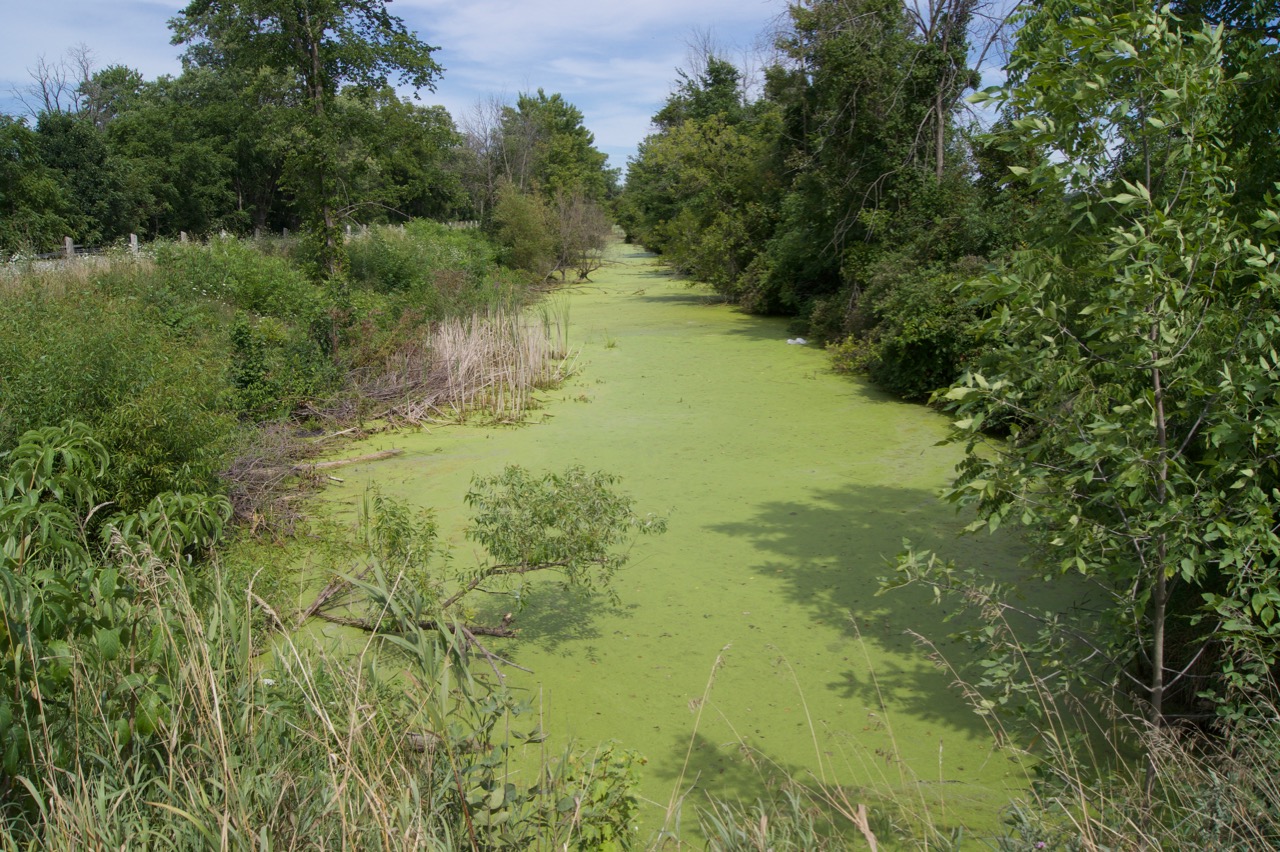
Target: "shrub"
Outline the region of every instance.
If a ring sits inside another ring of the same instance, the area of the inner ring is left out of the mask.
[[[217,489],[216,473],[236,423],[226,412],[228,386],[219,347],[207,338],[172,331],[134,302],[103,299],[85,291],[46,296],[32,288],[6,298],[0,325],[0,449],[12,449],[25,431],[75,418],[87,423],[115,460],[100,491],[124,509],[136,509],[163,491],[203,492]]]
[[[218,300],[240,310],[307,323],[325,309],[323,291],[312,284],[298,268],[283,257],[262,253],[250,242],[234,238],[215,238],[207,244],[161,242],[155,246],[155,260],[164,277],[166,287],[187,301]]]

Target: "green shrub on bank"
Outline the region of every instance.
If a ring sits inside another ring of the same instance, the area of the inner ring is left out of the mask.
[[[886,264],[885,271],[862,296],[851,322],[857,328],[829,349],[837,369],[863,373],[882,388],[906,400],[923,401],[940,388],[948,387],[961,373],[964,363],[975,356],[979,348],[974,334],[975,310],[954,292],[966,272],[932,269],[891,272]],[[841,323],[830,316],[841,311],[840,304],[822,303],[813,307],[813,323],[827,332]]]
[[[215,490],[224,452],[237,424],[228,408],[229,392],[221,347],[207,335],[179,332],[158,321],[157,315],[130,300],[103,298],[89,290],[74,290],[58,293],[32,287],[9,292],[0,311],[0,451],[11,449],[26,430],[76,419],[87,424],[116,460],[99,490],[119,508],[136,509],[163,491],[199,492]]]
[[[519,280],[498,267],[496,249],[480,230],[474,229],[455,229],[429,220],[416,220],[401,226],[380,226],[371,228],[348,241],[349,272],[353,288],[386,297],[386,307],[396,313],[412,309],[431,321],[483,311],[495,305],[506,307],[521,300]]]
[[[528,848],[625,849],[635,840],[637,757],[613,744],[547,761],[530,781],[513,782],[506,772],[511,751],[543,738],[529,704],[473,663],[474,641],[461,630],[436,628],[421,617],[433,604],[403,572],[361,584],[382,602],[379,636],[358,660],[338,659],[274,636],[270,657],[257,657],[254,611],[270,609],[250,588],[234,588],[202,556],[219,539],[231,510],[220,497],[163,495],[142,511],[98,519],[96,485],[110,468],[110,457],[84,425],[68,424],[23,434],[0,477],[0,840],[6,848],[257,848]]]
[[[284,318],[306,324],[326,308],[323,293],[307,279],[302,270],[283,257],[261,252],[253,242],[234,238],[215,238],[206,244],[163,242],[155,245],[154,258],[168,288],[192,301],[217,300],[241,311]]]

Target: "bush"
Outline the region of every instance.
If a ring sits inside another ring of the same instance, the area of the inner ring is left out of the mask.
[[[527,271],[542,279],[550,275],[556,265],[556,240],[551,223],[551,214],[543,200],[537,195],[524,193],[508,182],[500,188],[494,211],[497,242],[503,247],[503,261],[509,266]]]
[[[206,337],[174,332],[137,303],[105,299],[86,291],[47,295],[33,288],[9,295],[0,317],[0,450],[11,449],[27,429],[53,425],[74,418],[87,423],[115,460],[100,491],[120,508],[135,510],[163,491],[200,492],[218,490],[217,473],[236,423],[227,413],[229,387],[219,345]]]
[[[242,311],[279,317],[305,324],[325,310],[323,291],[311,283],[300,269],[283,257],[262,253],[250,242],[234,238],[215,238],[207,244],[162,242],[156,245],[154,253],[157,267],[161,270],[166,288],[186,301],[217,300]]]
[[[975,318],[973,310],[955,296],[952,289],[959,281],[954,275],[934,273],[912,278],[899,284],[874,309],[877,319],[867,371],[869,378],[883,388],[907,400],[925,400],[936,390],[949,386],[961,372],[963,362],[972,355],[976,347],[972,326]]]

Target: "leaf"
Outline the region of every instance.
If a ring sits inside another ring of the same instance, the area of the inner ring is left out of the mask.
[[[104,659],[111,662],[118,657],[121,647],[120,627],[114,628],[101,628],[95,632],[95,642]]]

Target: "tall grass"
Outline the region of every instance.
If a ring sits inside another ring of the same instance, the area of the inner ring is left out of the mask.
[[[445,406],[460,416],[470,409],[478,408],[497,420],[516,420],[533,406],[533,391],[560,383],[574,370],[571,355],[565,350],[563,340],[555,341],[546,333],[546,326],[535,324],[528,316],[501,312],[492,312],[486,315],[444,322],[432,331],[429,344],[437,380],[432,383],[438,395],[436,408]]]
[[[39,758],[30,774],[6,778],[0,847],[11,849],[381,849],[600,848],[601,839],[620,837],[633,808],[631,756],[609,746],[549,762],[534,782],[519,787],[505,778],[505,755],[522,707],[502,688],[472,673],[467,645],[447,631],[428,633],[415,628],[414,597],[396,578],[384,588],[396,640],[369,639],[354,659],[277,634],[267,655],[255,656],[254,611],[265,606],[251,588],[236,598],[216,572],[196,583],[149,552],[120,548],[117,568],[135,584],[156,655],[151,670],[79,654],[72,664],[73,762],[61,763],[37,719],[27,733]],[[140,698],[157,693],[163,700],[154,712],[123,723],[104,708],[101,697],[119,690],[122,682]]]

